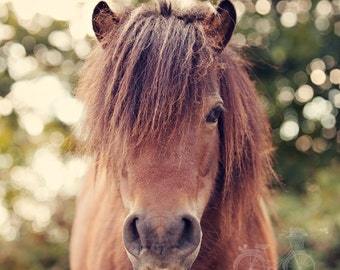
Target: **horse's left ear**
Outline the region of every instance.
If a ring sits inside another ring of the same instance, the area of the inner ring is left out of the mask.
[[[114,28],[116,27],[120,20],[118,16],[113,12],[107,4],[106,2],[102,1],[96,5],[96,6],[93,12],[92,17],[92,24],[96,37],[99,42],[101,42],[106,35]]]
[[[222,0],[219,4],[216,9],[217,13],[213,14],[206,19],[204,23],[204,27],[206,34],[212,38],[215,42],[216,49],[219,51],[222,51],[229,41],[231,37],[235,27],[236,23],[236,12],[234,7],[232,3],[228,0]]]

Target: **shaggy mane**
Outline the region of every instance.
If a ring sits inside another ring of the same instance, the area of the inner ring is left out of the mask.
[[[109,148],[113,140],[119,140],[120,147],[127,148],[130,144],[137,148],[142,142],[151,141],[155,144],[164,144],[173,137],[172,135],[179,130],[185,131],[185,125],[191,122],[195,113],[199,113],[202,106],[202,92],[206,90],[205,82],[213,61],[214,52],[208,45],[202,29],[201,21],[209,12],[209,5],[203,4],[193,12],[182,10],[177,11],[168,1],[161,1],[151,6],[142,6],[133,11],[120,15],[123,19],[118,29],[113,29],[107,37],[105,50],[99,45],[85,65],[78,89],[78,94],[85,103],[87,110],[87,117],[83,133],[89,153],[98,153],[102,154],[108,151],[113,152]]]

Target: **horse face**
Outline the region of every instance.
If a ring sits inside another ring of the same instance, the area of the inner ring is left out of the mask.
[[[125,163],[120,176],[120,192],[123,203],[129,214],[125,221],[123,231],[123,239],[127,253],[135,269],[188,269],[194,261],[199,251],[202,235],[200,224],[200,220],[207,205],[213,188],[218,168],[218,143],[219,139],[217,125],[219,115],[223,110],[221,97],[216,92],[206,99],[201,115],[196,116],[196,124],[187,123],[187,135],[182,143],[178,143],[177,138],[173,138],[167,145],[167,149],[150,144],[144,145],[139,155],[132,155]]]
[[[187,123],[179,128],[169,120],[170,129],[175,130],[170,138],[165,138],[164,132],[155,144],[149,139],[138,143],[138,148],[133,146],[122,150],[124,158],[119,166],[118,176],[120,196],[127,213],[123,228],[123,239],[126,251],[135,269],[189,269],[199,253],[202,236],[200,220],[209,201],[218,171],[219,147],[219,135],[217,124],[219,116],[223,110],[222,100],[219,94],[219,84],[216,74],[211,74],[211,81],[200,78],[202,87],[206,87],[199,96],[198,109],[193,111]],[[157,113],[164,109],[171,113],[183,95],[177,89],[183,89],[184,80],[180,80],[175,68],[190,63],[190,67],[180,69],[179,75],[192,68],[195,62],[193,54],[189,57],[179,56],[194,49],[196,42],[189,41],[194,28],[200,33],[202,45],[207,46],[202,40],[211,40],[209,52],[221,52],[229,41],[235,25],[236,15],[233,5],[227,0],[222,0],[215,10],[209,8],[204,18],[197,16],[197,26],[192,26],[181,33],[181,28],[185,27],[182,14],[170,16],[172,11],[167,1],[160,1],[160,11],[158,23],[164,25],[165,19],[176,24],[176,28],[155,28],[156,24],[150,27],[154,29],[162,29],[167,35],[158,35],[163,42],[168,39],[167,44],[174,42],[181,44],[183,50],[182,38],[177,41],[175,33],[187,40],[187,48],[180,52],[174,50],[174,55],[167,56],[166,61],[156,62],[146,62],[153,58],[154,46],[159,46],[160,42],[148,38],[146,44],[140,52],[145,57],[138,56],[143,62],[135,61],[134,68],[129,71],[140,69],[138,76],[132,76],[141,80],[126,80],[117,87],[115,101],[119,103],[113,111],[113,119],[117,118],[119,123],[123,122],[118,112],[125,114],[134,110],[153,119],[163,119],[154,114],[148,115],[149,108],[145,105],[153,94],[140,90],[148,87],[159,92],[157,102],[163,106]],[[126,16],[117,16],[104,2],[100,2],[95,9],[93,15],[93,29],[103,49],[116,54],[119,50],[110,50],[114,40],[127,41],[119,36],[128,32],[131,21],[138,17],[133,12],[125,28]],[[128,50],[129,46],[138,46],[145,38],[145,34],[141,38],[131,37],[126,40],[130,43],[122,45],[120,49]],[[122,65],[115,79],[122,79],[127,73],[122,71],[126,65]],[[163,83],[155,84],[154,77],[167,80],[167,88]],[[134,95],[136,91],[140,94],[129,103],[126,95]],[[170,52],[174,49],[165,50],[164,46],[159,48],[156,57],[163,56],[159,51]],[[138,53],[134,50],[115,60],[124,58]],[[159,69],[151,69],[160,63],[167,63]],[[163,97],[172,92],[172,102]],[[162,72],[167,74],[158,74],[150,77],[151,72]],[[170,67],[172,56],[178,61]],[[133,90],[123,92],[122,85]],[[182,105],[195,102],[197,100],[187,100]],[[138,126],[142,127],[148,121],[140,121]],[[133,106],[137,99],[142,100],[138,106]],[[121,150],[118,141],[114,151]],[[186,121],[185,117],[178,118],[181,122]],[[126,105],[128,109],[118,110]],[[148,67],[149,72],[141,72]],[[134,119],[135,114],[127,120]],[[208,74],[203,72],[199,77]],[[192,93],[184,93],[185,97]],[[192,20],[188,18],[187,25]],[[140,43],[135,44],[136,38]],[[147,52],[152,55],[146,57]],[[141,83],[147,86],[140,87]],[[172,89],[166,89],[171,85]],[[190,108],[196,107],[191,104]],[[191,63],[188,59],[193,59]]]

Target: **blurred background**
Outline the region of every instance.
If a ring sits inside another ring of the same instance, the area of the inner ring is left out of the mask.
[[[76,86],[79,70],[95,42],[91,25],[91,12],[98,1],[74,0],[0,0],[0,270],[33,269],[68,269],[68,247],[71,224],[74,212],[74,200],[87,164],[74,155],[76,135],[70,132],[80,119],[83,107],[72,95],[72,90]],[[273,140],[277,149],[276,169],[284,185],[274,187],[272,207],[276,212],[275,228],[280,245],[280,254],[283,258],[291,247],[287,237],[291,231],[303,230],[306,234],[303,248],[313,259],[316,269],[340,269],[340,116],[340,0],[234,0],[238,15],[238,24],[233,43],[245,47],[245,52],[254,64],[254,75],[263,105],[270,119],[273,130]],[[110,6],[136,5],[138,1],[116,1]]]

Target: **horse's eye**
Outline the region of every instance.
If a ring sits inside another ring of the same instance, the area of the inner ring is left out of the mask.
[[[216,123],[218,120],[221,114],[224,110],[225,109],[221,106],[216,106],[218,107],[213,108],[210,112],[206,117],[206,122],[209,123]]]

